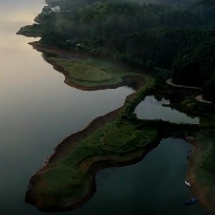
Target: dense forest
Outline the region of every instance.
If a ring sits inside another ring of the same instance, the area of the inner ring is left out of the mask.
[[[82,43],[87,50],[93,54],[110,56],[117,60],[125,61],[135,66],[144,66],[149,69],[158,68],[166,69],[171,71],[173,82],[179,84],[203,87],[203,94],[204,98],[215,102],[215,95],[212,93],[215,88],[215,26],[215,2],[211,0],[197,0],[193,1],[165,0],[146,1],[138,0],[134,1],[122,0],[66,0],[58,2],[49,0],[48,1],[52,6],[59,5],[62,10],[69,10],[69,13],[52,13],[50,14],[42,13],[37,16],[35,20],[46,29],[42,35],[41,42],[47,45],[54,46],[64,49],[70,49],[75,44],[67,41],[71,39],[77,43]]]

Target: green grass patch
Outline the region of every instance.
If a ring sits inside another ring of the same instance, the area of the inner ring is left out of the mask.
[[[86,191],[86,187],[90,182],[90,176],[86,172],[82,172],[79,167],[80,162],[85,160],[87,158],[94,156],[101,156],[105,158],[105,156],[114,156],[116,159],[118,155],[120,161],[124,156],[126,160],[126,154],[139,150],[144,151],[144,147],[152,142],[157,136],[157,130],[146,126],[146,128],[142,130],[137,130],[135,124],[126,119],[121,119],[121,113],[118,117],[102,126],[94,133],[78,143],[74,148],[70,150],[68,149],[67,155],[62,156],[44,172],[42,173],[40,182],[33,191],[36,196],[42,196],[47,198],[52,197],[57,199],[61,199],[68,195],[71,198],[80,198],[76,196],[82,195]],[[129,104],[138,100],[145,90],[152,86],[152,83],[140,89],[132,99],[128,96],[125,103]],[[130,111],[126,114],[131,115]]]
[[[39,175],[40,179],[38,184],[34,185],[34,193],[31,195],[41,196],[48,199],[53,198],[60,201],[67,196],[75,201],[75,202],[85,194],[89,188],[92,177],[88,173],[89,163],[85,166],[80,167],[80,163],[86,162],[86,159],[91,157],[96,156],[102,159],[109,158],[122,161],[128,159],[129,155],[133,156],[132,152],[144,152],[145,148],[157,138],[162,126],[166,129],[182,133],[192,130],[193,126],[182,127],[181,125],[159,121],[155,121],[142,124],[141,130],[136,127],[139,122],[135,121],[135,116],[131,121],[131,116],[135,108],[144,97],[150,94],[151,90],[155,87],[155,80],[150,76],[144,76],[146,83],[138,91],[127,97],[123,108],[116,118],[100,127],[92,134],[78,143],[64,154],[58,157],[54,164],[49,165],[48,169]],[[91,59],[79,60],[67,60],[59,58],[52,58],[60,65],[67,69],[74,80],[79,79],[80,83],[84,83],[89,86],[93,86],[93,83],[101,82],[102,83],[114,83],[122,80],[121,78],[126,74],[132,74],[127,71],[123,71],[109,62]],[[212,187],[213,185],[212,179],[214,178],[215,155],[214,139],[206,138],[205,134],[197,137],[200,151],[197,155],[198,164],[196,170],[197,179],[206,184]],[[99,79],[102,73],[106,80]],[[89,74],[94,72],[94,76]]]
[[[120,66],[114,63],[109,61],[99,60],[91,58],[85,59],[66,59],[58,57],[52,57],[51,59],[55,61],[58,65],[62,66],[65,70],[69,72],[69,80],[74,83],[82,86],[86,86],[88,87],[93,86],[97,86],[108,85],[117,84],[122,82],[122,77],[126,76],[127,75],[134,75],[135,73],[125,67]]]
[[[81,174],[81,172],[76,168],[66,166],[61,164],[56,164],[58,165],[52,165],[47,171],[42,174],[41,179],[41,183],[39,183],[33,191],[33,195],[37,196],[38,197],[42,196],[44,198],[53,198],[60,201],[64,198],[70,197],[73,196],[78,196],[82,193],[84,188],[83,185],[85,181],[86,177],[85,175]]]
[[[70,62],[67,60],[63,61],[58,61],[58,64],[63,67],[69,72],[70,76],[71,77],[77,80],[82,81],[98,82],[103,81],[110,80],[112,77],[112,75],[99,68],[95,66],[81,63],[77,62]]]
[[[104,143],[111,146],[122,146],[126,144],[128,142],[135,138],[138,132],[132,127],[134,126],[124,126],[117,129],[113,130],[112,130],[106,133],[103,139]]]
[[[61,199],[67,196],[71,198],[77,198],[85,192],[86,188],[86,184],[88,184],[90,180],[90,176],[84,172],[79,171],[79,163],[86,158],[93,156],[111,156],[109,155],[118,156],[120,160],[123,157],[127,154],[136,150],[140,150],[144,151],[144,147],[153,141],[157,136],[157,132],[155,129],[147,128],[143,131],[139,131],[131,124],[126,123],[121,127],[117,128],[118,118],[117,120],[112,121],[99,129],[93,135],[78,143],[74,149],[68,152],[67,156],[58,160],[54,165],[50,166],[48,170],[42,174],[41,183],[37,186],[35,191],[35,195],[39,196],[41,195],[46,198],[53,197],[56,199]],[[113,140],[113,136],[117,138]],[[127,129],[124,131],[123,129]]]

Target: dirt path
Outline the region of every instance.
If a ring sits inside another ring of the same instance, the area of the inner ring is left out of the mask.
[[[168,84],[172,86],[181,88],[194,89],[201,90],[201,88],[197,87],[188,86],[182,85],[178,85],[173,83],[172,80],[173,79],[169,79],[165,82]],[[202,95],[198,95],[196,98],[196,100],[203,103],[212,104],[212,102],[210,101],[204,100]]]
[[[191,86],[179,85],[173,83],[172,80],[173,79],[169,79],[165,82],[168,84],[175,87],[185,88],[192,89],[196,89],[201,90],[201,88]]]
[[[198,95],[196,98],[196,101],[197,99],[200,103],[201,102],[209,104],[213,104],[212,103],[211,101],[204,100],[202,95]]]

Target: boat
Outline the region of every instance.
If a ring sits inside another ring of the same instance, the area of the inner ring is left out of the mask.
[[[187,205],[193,204],[198,202],[198,200],[193,198],[194,199],[186,200],[184,204]]]
[[[191,187],[191,184],[185,180],[185,184],[189,187]]]

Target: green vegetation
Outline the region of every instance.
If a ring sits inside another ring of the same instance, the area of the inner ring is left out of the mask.
[[[48,169],[45,174],[42,175],[41,179],[45,182],[50,182],[49,186],[45,185],[47,184],[45,183],[42,184],[37,188],[42,190],[37,190],[35,194],[39,196],[42,194],[44,198],[46,197],[48,198],[53,197],[58,200],[62,200],[62,195],[61,191],[64,191],[63,196],[65,197],[69,195],[73,194],[77,195],[79,191],[79,185],[84,182],[83,181],[84,179],[82,174],[76,169],[74,169],[65,165],[59,165],[61,164],[58,165]],[[43,186],[47,186],[45,187],[43,189]]]
[[[211,0],[198,0],[184,4],[173,5],[155,4],[147,4],[140,1],[112,0],[69,0],[61,1],[47,0],[51,6],[59,5],[63,11],[68,9],[71,13],[41,13],[34,19],[40,24],[23,28],[20,32],[24,34],[27,32],[42,33],[40,44],[68,51],[75,51],[86,52],[94,56],[101,56],[125,63],[141,71],[147,69],[150,75],[144,75],[146,82],[137,92],[127,97],[124,106],[115,118],[106,123],[82,140],[73,145],[67,144],[68,148],[64,153],[60,152],[56,159],[32,177],[36,182],[32,183],[30,195],[34,204],[39,205],[38,201],[43,201],[43,205],[48,206],[58,205],[57,207],[68,204],[72,205],[78,202],[82,197],[86,196],[92,184],[92,175],[102,161],[120,163],[126,162],[143,155],[147,147],[164,135],[165,137],[172,133],[183,134],[191,133],[196,137],[200,151],[195,158],[195,173],[198,179],[205,185],[214,188],[215,160],[214,136],[210,131],[207,135],[208,128],[192,125],[181,125],[160,121],[145,121],[137,120],[133,112],[138,103],[149,93],[158,91],[156,87],[165,92],[173,91],[170,86],[163,86],[165,80],[171,76],[174,84],[202,87],[203,98],[215,102],[215,59],[215,27],[215,2]],[[69,74],[69,81],[82,86],[98,86],[116,84],[121,83],[124,76],[135,74],[132,70],[125,70],[108,61],[96,60],[91,58],[78,60],[55,57],[49,57],[58,65],[64,68]],[[202,104],[196,101],[197,91],[181,89],[175,90],[170,100],[177,109],[181,109],[192,114],[198,113],[214,119],[214,104]],[[66,197],[68,202],[61,202]],[[170,1],[175,3],[179,1]]]
[[[111,79],[112,77],[113,76],[109,74],[103,70],[95,66],[94,66],[80,62],[75,62],[71,60],[67,60],[60,58],[52,58],[57,64],[61,66],[69,72],[70,76],[71,77],[77,80],[83,81],[96,82],[106,81]]]
[[[69,82],[77,84],[81,86],[85,86],[89,87],[94,86],[111,85],[120,83],[123,81],[122,77],[129,75],[134,75],[134,71],[129,71],[128,68],[123,67],[118,65],[117,64],[110,61],[92,58],[84,59],[72,59],[56,57],[51,57],[50,59],[54,60],[56,64],[64,68],[64,70],[68,72],[69,74],[70,75],[66,78],[70,81]]]
[[[135,151],[140,151],[141,155],[144,151],[144,147],[153,142],[157,137],[157,130],[147,126],[145,129],[141,130],[136,129],[136,124],[123,117],[126,113],[129,116],[133,111],[133,107],[132,103],[137,103],[141,101],[141,96],[151,87],[153,87],[153,79],[148,78],[145,86],[144,86],[136,93],[126,99],[125,106],[119,116],[102,126],[94,133],[90,135],[83,140],[79,142],[73,147],[67,149],[66,155],[59,156],[58,159],[50,164],[40,173],[35,177],[39,177],[39,182],[32,188],[31,194],[36,199],[40,197],[46,199],[52,198],[59,204],[62,200],[64,198],[74,199],[75,203],[79,200],[79,195],[86,195],[89,189],[91,179],[90,172],[88,172],[89,168],[93,165],[96,160],[88,161],[88,158],[101,156],[100,160],[108,158],[108,161],[112,156],[117,163],[117,158],[122,161],[128,159],[126,156]]]
[[[123,110],[122,111],[120,116],[123,120],[124,119],[130,118],[130,117],[135,109],[135,108],[142,100],[144,98],[148,95],[150,94],[150,93],[156,85],[155,79],[148,75],[144,75],[146,82],[143,87],[140,88],[137,93],[134,93],[128,96],[126,99]]]
[[[103,139],[104,143],[111,146],[120,146],[120,147],[125,145],[132,140],[137,136],[138,136],[138,132],[131,126],[127,125],[127,126],[125,125],[116,130],[111,130],[111,131],[106,133]]]
[[[128,162],[141,157],[147,150],[150,145],[160,141],[163,135],[172,135],[191,134],[196,135],[196,131],[200,134],[211,135],[211,127],[202,126],[189,124],[185,125],[171,123],[160,120],[137,120],[133,112],[138,103],[153,90],[156,85],[155,80],[150,76],[145,76],[146,82],[144,86],[140,87],[138,91],[127,97],[123,107],[119,112],[117,116],[102,126],[97,128],[95,132],[88,135],[81,141],[71,144],[67,140],[62,144],[67,144],[66,152],[55,152],[59,155],[44,168],[35,175],[32,179],[34,181],[27,196],[27,202],[34,204],[41,209],[61,210],[58,208],[76,205],[87,195],[92,186],[92,176],[98,168],[102,168],[102,160],[107,167],[109,162],[112,167],[113,162],[117,164],[123,164],[123,162]],[[211,178],[213,171],[213,163],[210,159],[211,153],[208,158],[201,155],[202,163],[197,163],[204,169],[201,171],[207,171]],[[207,148],[212,153],[211,148]]]
[[[175,94],[174,92],[170,99],[171,103],[170,105],[165,105],[168,106],[169,106],[178,110],[192,115],[196,115],[200,116],[205,117],[212,121],[215,121],[215,117],[214,113],[215,109],[215,105],[213,104],[209,104],[200,102],[196,100],[196,96],[200,94],[200,92],[196,90],[188,89],[176,89],[176,90]]]
[[[26,36],[41,37],[44,32],[45,28],[45,26],[37,24],[32,24],[34,25],[28,25],[24,27],[20,28],[20,29],[17,33],[17,34],[21,34]]]
[[[27,35],[32,33],[33,35],[42,33],[41,43],[50,46],[56,47],[67,50],[72,50],[77,49],[77,44],[82,44],[82,49],[91,54],[99,56],[101,55],[110,57],[120,61],[125,61],[131,65],[146,68],[151,70],[159,68],[172,70],[172,78],[174,83],[183,85],[198,86],[203,89],[203,98],[214,102],[215,96],[213,92],[215,88],[215,69],[214,52],[215,42],[214,37],[215,31],[214,27],[215,13],[215,2],[210,0],[183,1],[154,1],[159,4],[147,4],[142,1],[110,0],[106,0],[102,2],[97,0],[67,0],[63,1],[47,1],[52,6],[60,6],[62,11],[69,10],[69,13],[42,13],[37,16],[36,21],[41,24],[36,24],[22,28],[20,33]],[[168,5],[161,4],[165,2],[172,3]],[[181,4],[174,5],[176,2]]]
[[[98,56],[103,55],[121,61],[125,61],[131,65],[149,69],[150,70],[161,68],[161,69],[172,70],[172,76],[173,82],[177,84],[197,86],[203,88],[203,97],[207,100],[214,101],[215,77],[214,48],[215,44],[214,39],[215,2],[209,0],[183,1],[154,1],[159,4],[146,4],[144,1],[108,0],[101,2],[97,0],[86,0],[76,1],[67,0],[63,1],[48,1],[51,6],[59,5],[64,10],[68,10],[72,13],[63,13],[39,14],[36,20],[44,29],[40,43],[47,45],[56,47],[67,50],[74,50],[77,44],[81,43],[84,50],[89,53]],[[163,71],[161,76],[166,77]],[[161,4],[166,3],[173,3],[168,5]],[[174,5],[176,2],[181,4]]]
[[[121,163],[131,161],[140,157],[146,152],[146,148],[155,142],[159,142],[163,135],[172,135],[192,133],[194,136],[197,130],[200,133],[207,131],[210,127],[195,125],[184,125],[171,123],[160,120],[137,120],[132,113],[137,104],[147,95],[148,95],[155,85],[155,81],[151,76],[146,76],[146,83],[135,93],[127,97],[124,106],[117,116],[113,119],[97,129],[95,132],[75,144],[68,144],[67,140],[62,144],[67,144],[67,148],[64,153],[58,152],[58,157],[35,175],[32,179],[37,181],[32,184],[29,195],[27,192],[27,201],[32,203],[43,209],[43,207],[56,211],[61,207],[74,205],[87,195],[92,185],[92,174],[94,174],[94,168],[97,169],[102,164],[101,161],[110,162]],[[204,158],[204,162],[209,161],[209,163],[203,163],[206,171],[212,166],[210,160]],[[38,206],[38,201],[43,201],[42,205]],[[66,202],[62,201],[67,198]]]

